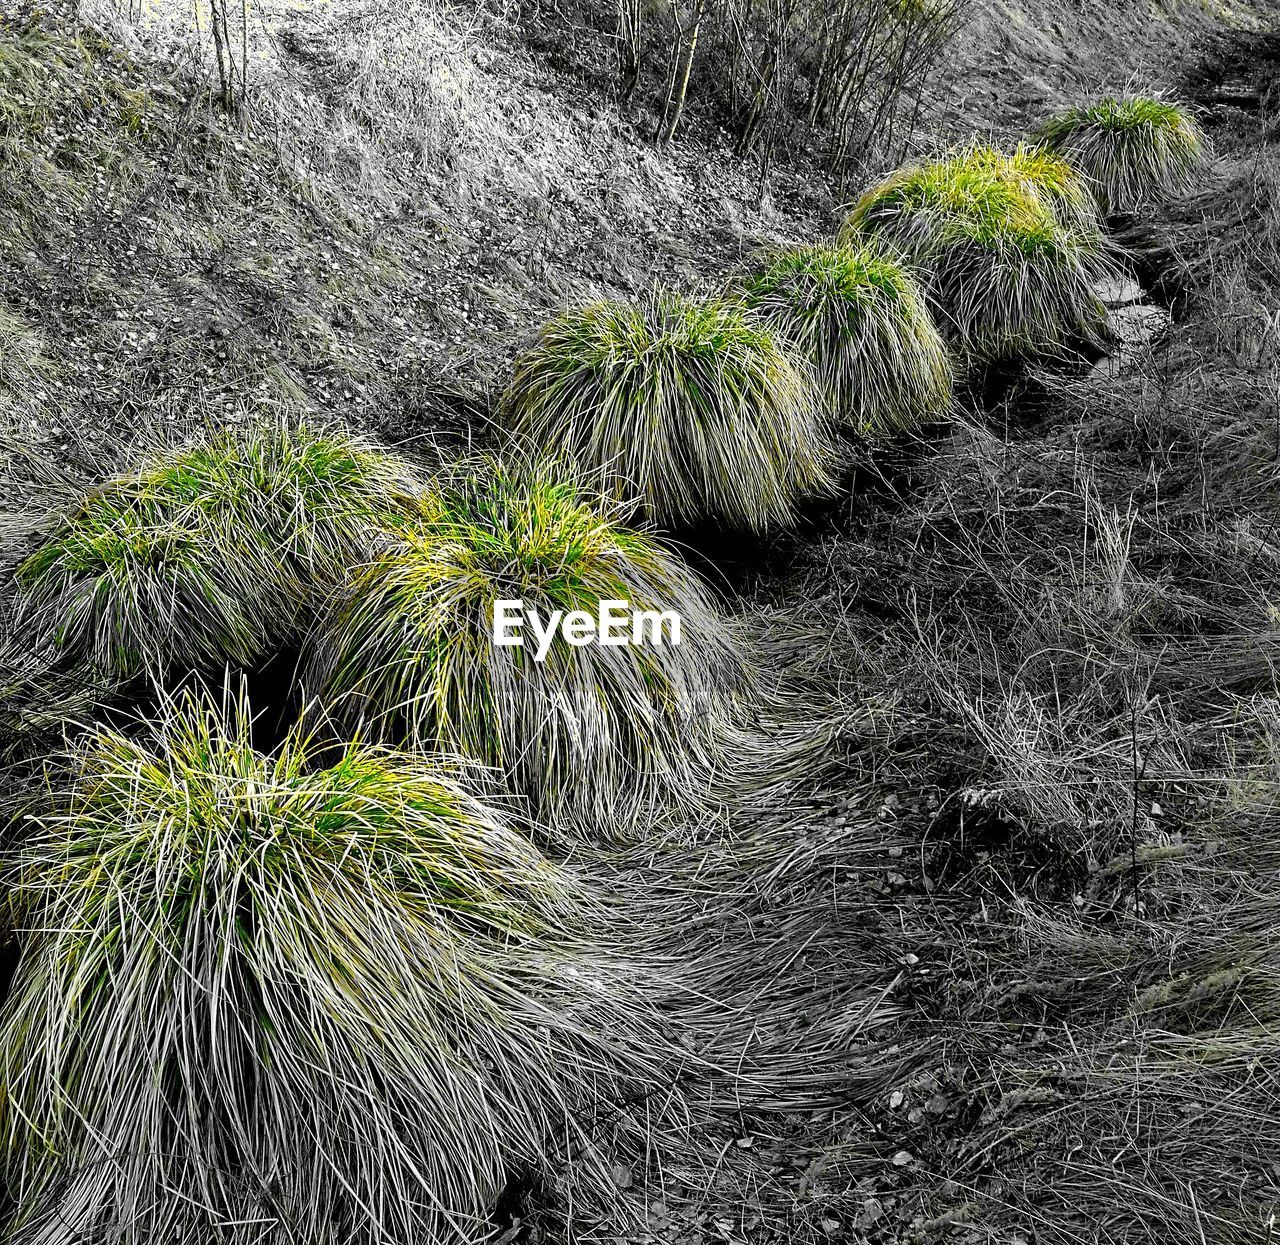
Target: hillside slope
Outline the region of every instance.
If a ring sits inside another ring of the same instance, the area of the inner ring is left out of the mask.
[[[185,8],[157,6],[140,25],[112,0],[5,19],[4,88],[8,111],[0,170],[7,189],[0,239],[12,275],[6,295],[11,371],[6,380],[10,419],[57,445],[81,433],[107,447],[127,443],[132,432],[202,410],[222,416],[241,407],[313,405],[404,434],[455,433],[482,418],[513,345],[551,309],[583,290],[634,291],[656,280],[691,288],[718,283],[737,261],[777,237],[812,237],[832,228],[839,189],[819,163],[776,166],[762,192],[754,165],[733,158],[730,136],[695,114],[683,140],[662,152],[651,147],[643,108],[620,110],[594,79],[569,81],[521,45],[521,24],[445,6],[354,5],[262,8],[246,30],[249,105],[232,125],[218,118],[212,97],[190,94],[188,74],[212,75]],[[990,125],[1011,133],[1041,105],[1092,84],[1119,83],[1158,56],[1167,78],[1215,21],[1199,5],[1121,5],[1103,21],[1084,3],[1044,12],[989,4],[977,8],[936,98],[935,143]],[[579,44],[588,61],[606,54],[553,11],[524,16]]]

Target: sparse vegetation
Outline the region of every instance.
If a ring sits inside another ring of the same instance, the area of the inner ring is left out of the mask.
[[[697,576],[649,535],[626,527],[621,509],[546,469],[512,471],[490,464],[433,491],[421,522],[348,580],[318,631],[308,679],[342,725],[400,745],[455,753],[493,767],[554,834],[629,838],[678,815],[692,816],[712,805],[720,756],[750,685],[749,659],[729,619],[722,617]],[[683,622],[680,645],[573,646],[558,638],[540,663],[530,647],[498,647],[493,642],[493,604],[500,599],[522,600],[548,620],[553,611],[596,610],[601,601],[626,601],[635,609],[676,612]]]
[[[1263,1132],[1278,1110],[1274,1081],[1257,1074],[1274,1042],[1275,958],[1256,935],[1273,920],[1276,750],[1274,570],[1280,563],[1275,534],[1275,333],[1266,331],[1280,270],[1266,196],[1277,170],[1271,149],[1248,142],[1215,188],[1172,210],[1168,251],[1186,256],[1187,310],[1166,350],[1106,379],[1046,370],[1049,418],[1003,433],[996,412],[959,422],[908,505],[882,508],[861,533],[816,559],[811,589],[857,582],[845,605],[870,685],[895,689],[878,756],[908,757],[900,784],[926,793],[921,821],[927,909],[906,936],[913,946],[930,948],[950,984],[919,1018],[918,1034],[955,1033],[959,1044],[900,1091],[918,1123],[898,1133],[915,1166],[894,1192],[907,1200],[901,1221],[954,1222],[992,1240],[1028,1231],[1053,1243],[1132,1240],[1157,1223],[1163,1238],[1184,1245],[1265,1237],[1280,1187],[1265,1171]],[[832,1218],[860,1213],[862,1194],[852,1180],[846,1197],[827,1204]],[[940,1123],[947,1118],[962,1130],[963,1157]],[[1036,1036],[1008,1042],[1010,1027]]]
[[[811,362],[834,416],[872,438],[907,429],[944,415],[950,410],[952,373],[947,351],[916,279],[898,259],[872,246],[816,245],[772,254],[745,282],[745,295],[750,308]]]
[[[663,1031],[636,985],[592,953],[593,904],[574,876],[552,865],[439,763],[350,744],[320,757],[297,732],[269,757],[249,744],[250,706],[190,698],[169,705],[141,733],[99,729],[77,746],[7,861],[8,901],[24,956],[0,1015],[3,1163],[7,1188],[21,1193],[8,1240],[56,1232],[132,1245],[209,1240],[231,1224],[252,1222],[254,1240],[283,1243],[303,1238],[398,1245],[451,1241],[483,1220],[511,1170],[545,1171],[558,1144],[572,1147],[581,1186],[615,1196],[593,1138],[575,1120],[670,1081]]]
[[[1105,97],[1087,105],[1071,107],[1044,124],[1039,131],[1040,140],[1088,178],[1102,208],[1107,213],[1134,211],[1193,189],[1206,158],[1204,140],[1197,122],[1188,111],[1169,101],[1138,96]]]
[[[264,656],[270,644],[294,637],[303,614],[363,549],[370,534],[414,510],[414,484],[405,465],[353,437],[302,425],[276,423],[214,433],[192,445],[157,455],[131,475],[112,479],[89,492],[18,570],[20,623],[33,645],[55,651],[61,661],[124,680],[147,669],[202,668],[226,661],[245,664]]]
[[[726,525],[762,529],[791,521],[801,498],[829,490],[832,452],[810,376],[771,332],[730,301],[695,301],[661,290],[638,304],[603,302],[572,309],[543,326],[537,343],[520,356],[503,403],[514,432],[538,452],[563,457],[604,493],[638,501],[656,522],[674,527],[710,518]]]
[[[801,133],[821,147],[829,167],[843,171],[865,159],[867,152],[896,153],[910,140],[946,49],[970,9],[968,0],[844,0],[830,6],[799,0],[693,0],[672,6],[668,14],[632,0],[617,0],[617,22],[625,94],[634,93],[650,63],[656,65],[658,136],[665,142],[677,131],[688,97],[711,101],[727,110],[737,130],[739,154],[758,151],[766,164],[786,141]]]
[[[989,360],[1061,350],[1073,338],[1095,339],[1101,332],[1103,311],[1092,286],[1113,267],[1096,220],[1090,218],[1085,189],[1060,161],[1020,149],[1011,156],[977,144],[952,156],[900,170],[867,192],[856,202],[844,226],[843,240],[874,239],[896,248],[923,272],[931,295],[959,348],[975,360]]]

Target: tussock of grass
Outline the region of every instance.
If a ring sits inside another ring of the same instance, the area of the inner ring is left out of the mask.
[[[498,769],[512,790],[528,799],[536,815],[567,833],[585,829],[607,837],[626,837],[654,818],[703,808],[716,767],[718,735],[729,729],[750,678],[737,638],[696,575],[648,535],[625,526],[620,509],[545,469],[518,472],[489,465],[442,486],[425,501],[423,522],[404,531],[381,556],[352,575],[319,628],[310,662],[309,686],[321,693],[339,722],[390,742],[458,753]],[[543,662],[536,662],[532,647],[499,647],[492,642],[494,601],[519,598],[547,619],[553,610],[595,612],[603,600],[625,600],[635,609],[677,611],[683,624],[681,645],[572,646],[558,638]]]
[[[422,1245],[476,1237],[508,1171],[546,1171],[557,1140],[573,1144],[585,1187],[607,1189],[592,1140],[575,1122],[626,1087],[652,1093],[665,1051],[648,1009],[601,948],[585,954],[593,907],[578,884],[468,793],[441,764],[349,743],[320,762],[296,732],[269,758],[251,749],[248,707],[191,699],[171,704],[145,734],[101,730],[77,747],[45,810],[30,817],[6,872],[24,957],[0,1018],[4,1177],[17,1202],[14,1239],[106,1239],[126,1245],[234,1240]]]
[[[1117,97],[1108,96],[1089,104],[1072,107],[1044,124],[1039,131],[1040,140],[1090,180],[1104,212],[1134,211],[1154,202],[1192,191],[1207,154],[1199,126],[1187,111],[1168,101],[1137,96]]]
[[[872,438],[913,427],[946,414],[951,404],[952,371],[947,352],[920,287],[902,262],[871,246],[814,246],[774,254],[746,283],[746,298],[752,310],[811,361],[835,416]]]
[[[900,170],[862,196],[847,218],[841,240],[876,239],[896,248],[923,273],[929,292],[959,347],[973,359],[986,360],[1054,351],[1075,337],[1092,338],[1101,332],[1104,311],[1092,290],[1095,281],[1112,270],[1107,250],[1085,187],[1060,159],[1021,147],[1010,156],[988,147],[976,146],[947,158]]]
[[[20,624],[38,645],[56,650],[65,662],[124,679],[147,669],[199,668],[226,661],[247,663],[261,656],[272,642],[290,634],[311,602],[359,554],[369,533],[412,510],[412,482],[402,464],[345,433],[326,432],[301,424],[276,423],[216,432],[196,444],[157,456],[132,475],[111,480],[87,494],[18,570]]]
[[[1074,167],[1058,155],[1035,146],[1020,143],[1012,152],[1006,152],[986,146],[975,146],[967,155],[975,165],[986,170],[990,177],[1016,186],[1020,181],[1027,196],[1038,199],[1047,207],[1060,225],[1086,236],[1098,234],[1100,227],[1098,209],[1088,186]]]
[[[638,500],[659,523],[677,525],[707,519],[757,529],[790,521],[799,498],[828,489],[830,452],[816,397],[806,371],[790,357],[780,342],[741,308],[727,301],[696,302],[671,292],[656,292],[638,305],[604,302],[569,310],[543,327],[538,342],[519,358],[504,402],[514,430],[541,451],[573,460],[604,493]]]

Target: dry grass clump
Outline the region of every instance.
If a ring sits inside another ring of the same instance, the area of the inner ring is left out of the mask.
[[[873,239],[898,249],[921,272],[946,330],[972,360],[983,361],[1062,350],[1073,338],[1095,339],[1102,330],[1104,311],[1091,287],[1113,269],[1086,187],[1064,162],[1050,155],[1021,147],[1011,155],[977,144],[959,154],[900,170],[861,196],[846,220],[841,240]]]
[[[1238,774],[1204,775],[1199,808],[1157,869],[1141,865],[1132,875],[1142,907],[1125,921],[1103,923],[1094,912],[1047,919],[1025,903],[1012,930],[1018,962],[998,966],[976,942],[964,947],[967,973],[975,983],[1033,981],[1037,997],[1063,1017],[1058,1039],[992,1050],[984,1084],[973,1087],[988,1103],[969,1147],[987,1161],[950,1167],[952,1199],[968,1203],[967,1222],[988,1236],[1033,1226],[1037,1238],[1059,1245],[1086,1239],[1113,1243],[1144,1238],[1157,1223],[1161,1240],[1177,1245],[1265,1241],[1280,1204],[1280,1181],[1271,1155],[1280,1095],[1272,1069],[1280,1052],[1280,963],[1275,944],[1278,869],[1275,703],[1254,701],[1235,714],[1235,728],[1270,736],[1241,761]],[[921,1189],[929,1215],[944,1211],[934,1189]],[[1082,964],[1077,949],[1088,942],[1091,963]]]
[[[901,262],[875,247],[815,245],[777,253],[746,281],[745,296],[751,309],[810,360],[835,417],[852,425],[863,435],[874,437],[912,428],[945,415],[951,407],[952,370],[948,354],[917,280]]]
[[[1089,104],[1071,107],[1047,122],[1039,130],[1040,141],[1067,161],[1090,181],[1102,209],[1107,213],[1130,211],[1192,190],[1207,155],[1201,129],[1189,112],[1168,101],[1138,96],[1115,97],[1107,96]]]
[[[657,522],[675,526],[711,518],[727,525],[759,529],[791,521],[800,498],[828,490],[831,453],[818,402],[808,375],[770,331],[731,301],[694,301],[672,292],[658,291],[639,304],[601,302],[569,310],[544,326],[536,343],[519,357],[504,403],[515,433],[540,450],[572,461],[606,494],[638,500]]]
[[[895,688],[904,706],[902,718],[961,806],[998,819],[1026,849],[1050,857],[1083,888],[1101,881],[1089,872],[1132,844],[1161,843],[1171,825],[1148,811],[1159,790],[1221,763],[1223,701],[1271,685],[1277,656],[1270,581],[1280,560],[1270,522],[1276,442],[1266,379],[1227,369],[1207,372],[1193,348],[1105,386],[1083,380],[1055,384],[1053,417],[1012,442],[992,429],[957,421],[951,440],[930,458],[918,504],[867,515],[866,536],[815,569],[814,593],[842,583],[878,684]],[[1190,533],[1208,498],[1216,519]]]
[[[612,1196],[584,1115],[616,1103],[624,1089],[650,1094],[670,1076],[650,1006],[590,934],[594,906],[571,875],[552,865],[437,762],[351,743],[318,757],[296,730],[271,757],[252,750],[248,703],[229,706],[191,697],[165,706],[157,722],[128,735],[102,728],[79,744],[6,866],[23,960],[0,1016],[0,1124],[14,1240],[105,1239],[128,1244],[321,1240],[387,1245],[426,1245],[475,1238],[510,1172],[547,1171],[558,1143],[571,1145],[582,1186]]]
[[[720,616],[699,577],[648,535],[625,526],[621,510],[545,470],[514,472],[490,465],[441,486],[427,499],[423,521],[405,531],[378,557],[352,574],[319,627],[310,661],[310,681],[340,723],[387,741],[462,754],[497,769],[513,791],[527,798],[538,816],[568,832],[585,827],[606,836],[625,836],[653,818],[702,807],[717,765],[717,736],[730,728],[751,677],[731,623]],[[492,635],[496,600],[521,600],[548,621],[553,611],[596,611],[602,601],[624,601],[633,609],[676,612],[681,620],[681,642],[571,645],[558,636],[542,661],[536,661],[532,634],[524,647],[497,646]]]
[[[314,599],[362,549],[369,533],[413,511],[413,483],[404,464],[347,434],[283,422],[216,432],[193,445],[159,454],[132,475],[113,479],[84,495],[77,508],[63,516],[45,543],[18,568],[20,625],[37,646],[54,650],[64,662],[117,678],[130,678],[146,669],[199,668],[227,661],[245,663],[262,656],[271,643],[290,634]]]
[[[1226,152],[1203,188],[1180,200],[1163,205],[1158,226],[1150,229],[1138,221],[1123,234],[1125,245],[1138,254],[1147,249],[1149,263],[1171,273],[1171,286],[1182,298],[1184,312],[1188,301],[1204,311],[1187,319],[1187,330],[1202,353],[1221,354],[1247,371],[1249,384],[1258,375],[1275,375],[1280,319],[1275,313],[1280,282],[1280,161],[1275,144],[1265,143],[1241,153]]]

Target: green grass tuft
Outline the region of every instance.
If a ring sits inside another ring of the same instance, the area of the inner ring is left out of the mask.
[[[792,520],[798,498],[829,490],[831,452],[810,377],[767,329],[730,301],[696,302],[670,292],[657,292],[639,305],[603,302],[570,310],[544,326],[538,342],[519,358],[504,402],[515,432],[540,451],[575,462],[606,494],[639,500],[657,522],[675,526],[711,518],[729,525],[760,529]]]
[[[1096,238],[1100,230],[1100,221],[1096,204],[1087,184],[1069,162],[1042,148],[1020,143],[1013,151],[1008,153],[986,146],[971,148],[969,158],[986,167],[993,178],[1005,182],[1022,182],[1028,196],[1036,198],[1048,208],[1059,225],[1084,238]]]
[[[1063,160],[1022,146],[1011,155],[979,144],[946,158],[901,170],[867,192],[854,206],[841,233],[844,243],[873,238],[896,249],[923,273],[930,295],[956,345],[973,360],[984,361],[1060,350],[1071,338],[1095,339],[1102,331],[1104,310],[1093,292],[1094,283],[1114,269],[1087,189]]]
[[[349,436],[292,424],[280,423],[216,432],[202,442],[157,456],[134,475],[111,480],[90,492],[19,569],[20,617],[37,644],[57,650],[66,662],[122,679],[148,668],[200,668],[227,661],[248,663],[263,655],[270,644],[292,633],[305,610],[362,550],[368,534],[413,510],[412,482],[401,463]]]
[[[718,743],[730,729],[750,676],[730,622],[720,617],[704,585],[679,557],[625,524],[618,505],[589,495],[547,469],[513,471],[492,465],[443,485],[423,504],[428,516],[352,577],[317,630],[308,680],[340,724],[388,742],[457,753],[492,767],[558,832],[624,839],[665,816],[703,809],[717,768]],[[595,612],[602,600],[625,600],[635,609],[678,611],[683,626],[680,645],[573,646],[558,638],[542,663],[529,648],[496,646],[492,638],[494,601],[519,598],[547,619],[553,610]]]
[[[856,427],[865,436],[876,437],[911,428],[945,415],[951,406],[952,371],[947,352],[917,280],[900,261],[873,247],[815,245],[774,254],[746,283],[745,292],[749,307],[811,362],[835,417]]]
[[[1153,202],[1189,192],[1206,159],[1204,139],[1198,124],[1189,113],[1171,102],[1143,97],[1107,97],[1086,105],[1072,107],[1044,124],[1038,133],[1043,144],[1067,160],[1092,182],[1101,208],[1108,213],[1137,210]]]
[[[568,1142],[607,1198],[607,1171],[591,1137],[574,1123],[627,1091],[650,1095],[666,1055],[649,1006],[587,933],[599,915],[574,878],[550,863],[438,763],[351,743],[319,760],[296,732],[270,757],[252,750],[248,707],[192,698],[170,703],[145,733],[102,729],[78,746],[45,811],[29,816],[6,875],[23,953],[12,991],[0,1011],[0,1115],[4,1178],[16,1201],[11,1239],[112,1240],[116,1245],[193,1244],[215,1240],[411,1245],[478,1238],[484,1217],[510,1171],[549,1171],[548,1151]]]

